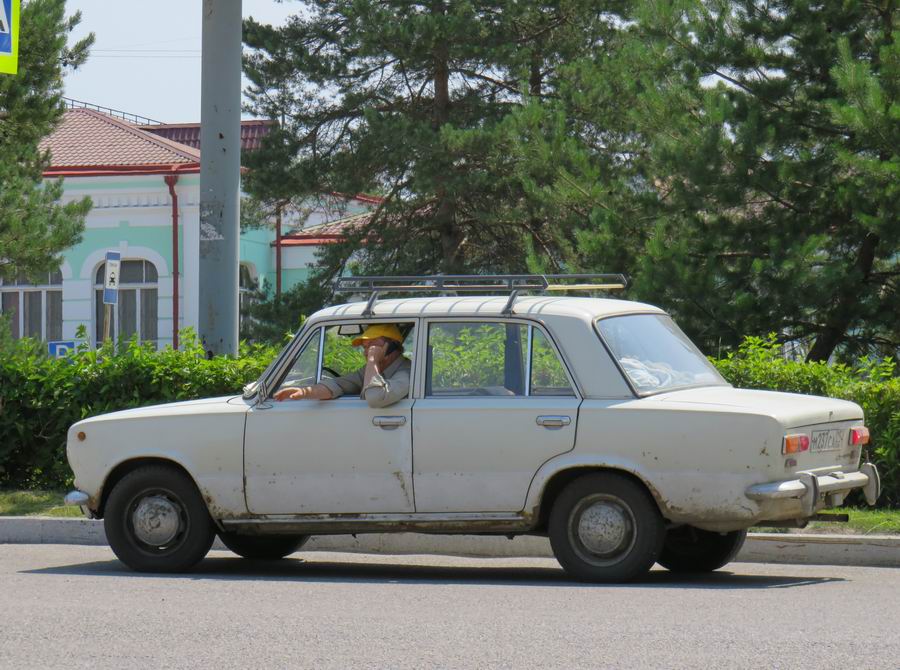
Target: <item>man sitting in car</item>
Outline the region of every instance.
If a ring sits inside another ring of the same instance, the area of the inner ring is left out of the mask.
[[[347,394],[358,394],[373,408],[387,407],[407,397],[410,386],[411,361],[403,356],[403,336],[395,324],[375,324],[368,327],[361,336],[353,340],[353,346],[363,346],[367,364],[355,372],[336,378],[323,378],[318,384],[302,387],[287,387],[278,391],[273,397],[278,401],[307,399],[328,400]]]

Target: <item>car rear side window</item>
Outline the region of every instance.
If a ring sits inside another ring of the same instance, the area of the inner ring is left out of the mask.
[[[515,396],[540,395],[575,396],[557,353],[543,332],[529,324],[488,322],[430,323],[428,334],[428,357],[426,375],[426,395],[431,397],[452,396]]]

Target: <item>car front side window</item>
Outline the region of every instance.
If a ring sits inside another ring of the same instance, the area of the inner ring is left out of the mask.
[[[289,387],[307,386],[316,383],[318,370],[321,329],[317,328],[306,342],[291,368],[276,390]]]

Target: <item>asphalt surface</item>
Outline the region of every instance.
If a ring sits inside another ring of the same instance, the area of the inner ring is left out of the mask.
[[[616,586],[581,585],[568,580],[553,559],[475,559],[419,556],[301,553],[276,564],[253,563],[216,550],[192,574],[172,576],[140,575],[127,570],[106,547],[50,545],[0,545],[0,668],[582,668],[898,668],[900,659],[900,569],[736,563],[713,575],[687,578],[656,569],[642,583]]]

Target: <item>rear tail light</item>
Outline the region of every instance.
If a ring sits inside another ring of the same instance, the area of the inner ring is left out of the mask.
[[[809,436],[804,434],[794,434],[785,436],[783,446],[783,454],[788,454],[809,451],[810,441]]]
[[[858,427],[850,429],[850,445],[864,445],[868,443],[870,438],[868,427]]]

